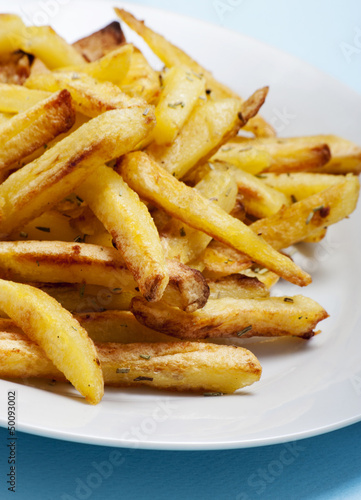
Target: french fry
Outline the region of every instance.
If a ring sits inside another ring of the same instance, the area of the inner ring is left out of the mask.
[[[146,206],[140,201],[138,196],[123,180],[120,175],[105,165],[100,165],[94,173],[89,176],[77,190],[81,198],[85,200],[94,213],[110,233],[117,248],[121,253],[128,268],[137,282],[141,292],[149,301],[159,300],[162,296],[169,279],[164,255],[157,230]]]
[[[152,104],[156,101],[160,93],[160,82],[158,74],[149,64],[145,57],[135,46],[134,49],[131,60],[130,67],[125,77],[120,84],[121,90],[132,97],[141,98]]]
[[[56,241],[19,241],[15,242],[0,242],[0,277],[20,281],[47,283],[81,283],[99,285],[111,290],[130,292],[134,294],[139,290],[136,282],[124,262],[119,252],[113,248],[101,247],[94,245],[74,242],[72,243]],[[163,300],[188,311],[192,311],[204,306],[209,296],[209,288],[204,278],[200,272],[186,266],[175,260],[167,260],[166,265],[170,283],[164,291]]]
[[[116,14],[132,29],[143,38],[152,50],[162,61],[168,68],[184,65],[190,67],[197,74],[205,77],[207,87],[211,92],[215,99],[233,98],[241,100],[239,96],[226,86],[217,81],[210,72],[205,69],[179,48],[172,44],[159,34],[153,31],[142,22],[138,20],[131,14],[123,9],[115,8]],[[263,137],[274,136],[276,131],[264,120],[260,116],[255,116],[245,128],[253,133],[257,136]]]
[[[39,58],[50,69],[56,69],[66,66],[82,64],[86,61],[79,52],[62,38],[49,26],[29,26],[31,27],[26,27],[20,39],[20,44],[18,48]]]
[[[226,244],[244,253],[257,263],[275,272],[287,280],[302,286],[309,284],[311,280],[310,276],[293,263],[290,259],[278,253],[244,224],[240,221],[232,217],[219,207],[210,201],[205,199],[194,190],[176,179],[162,168],[146,154],[141,152],[136,152],[125,156],[121,166],[121,172],[125,181],[142,197],[165,210],[174,217]]]
[[[161,231],[161,241],[167,257],[179,259],[182,263],[187,263],[197,258],[210,242],[212,238],[203,232],[196,230],[176,219],[172,219]],[[234,206],[237,192],[237,187],[233,177],[224,171],[222,172],[214,170],[209,172],[196,186],[195,188],[201,195],[217,204],[224,210],[229,213]]]
[[[250,226],[252,230],[263,237],[272,247],[277,249],[286,248],[291,245],[311,236],[320,230],[343,219],[352,213],[356,206],[358,198],[360,185],[356,176],[350,175],[343,178],[343,182],[336,184],[321,192],[315,194],[280,210],[277,214],[267,218],[258,220]]]
[[[9,169],[17,167],[24,158],[32,153],[42,146],[47,147],[47,143],[53,139],[58,135],[69,130],[75,122],[75,112],[73,108],[70,93],[66,90],[62,90],[51,96],[45,100],[40,102],[28,110],[15,116],[6,123],[0,126],[0,175],[6,173]]]
[[[133,46],[130,44],[126,44],[108,53],[101,58],[91,63],[86,63],[76,66],[68,66],[60,69],[61,72],[84,73],[100,81],[109,81],[115,85],[119,85],[128,72],[131,64],[131,60],[133,52]]]
[[[0,306],[26,334],[30,339],[39,344],[45,354],[73,385],[91,404],[96,404],[102,399],[104,388],[104,382],[97,353],[93,343],[89,338],[86,332],[76,320],[52,298],[43,292],[27,285],[0,280]]]
[[[209,300],[204,308],[188,314],[174,307],[159,303],[148,304],[142,297],[135,297],[132,301],[131,310],[139,322],[152,329],[183,339],[200,339],[220,337],[232,337],[247,338],[255,336],[295,336],[307,339],[314,335],[314,329],[318,322],[328,317],[326,311],[316,302],[309,298],[301,296],[277,297],[261,299],[240,299],[226,298],[215,300]]]
[[[116,86],[109,82],[99,82],[86,74],[76,73],[49,72],[36,74],[30,77],[25,84],[28,88],[48,91],[53,92],[66,88],[70,93],[74,102],[75,109],[79,112],[91,117],[95,117],[109,110],[129,108],[130,107],[142,107],[144,112],[146,103],[142,100],[130,98]]]
[[[48,150],[39,158],[11,175],[0,187],[0,232],[3,236],[8,235],[17,228],[24,226],[28,221],[39,216],[42,212],[58,202],[65,196],[75,190],[88,175],[99,165],[131,150],[150,132],[154,124],[154,115],[149,111],[145,117],[142,108],[109,111],[90,121]]]
[[[247,213],[258,218],[262,218],[270,216],[276,213],[284,206],[290,205],[290,200],[287,196],[265,183],[260,179],[249,173],[241,170],[228,164],[223,164],[217,162],[213,164],[215,168],[228,170],[234,178],[237,184],[238,191],[243,197],[242,202]]]
[[[163,75],[163,89],[156,107],[155,112],[157,123],[153,133],[153,138],[158,145],[163,145],[172,143],[191,113],[200,96],[205,96],[205,82],[203,78],[193,74],[190,68],[182,66],[172,68]]]
[[[34,106],[45,99],[47,99],[52,93],[44,91],[28,89],[23,86],[11,84],[0,83],[0,111],[4,113],[18,113],[23,112]]]
[[[41,215],[10,235],[8,239],[13,241],[30,240],[64,241],[73,242],[79,240],[79,232],[69,224],[69,218],[66,216],[55,210],[49,210]]]
[[[22,20],[19,16],[12,14],[0,14],[0,55],[6,55],[15,51],[20,48],[20,40],[26,28]]]
[[[226,298],[243,299],[263,299],[269,297],[269,290],[263,283],[256,278],[252,278],[241,274],[232,274],[224,277],[212,280],[208,279],[207,282],[210,289],[210,293],[209,300]]]
[[[214,154],[210,160],[212,162],[221,162],[228,163],[248,173],[255,175],[267,169],[273,162],[272,156],[266,151],[249,146],[230,141],[225,144]]]
[[[117,48],[121,45],[126,42],[125,38],[120,26],[119,22],[115,21],[103,28],[73,43],[73,47],[80,53],[81,53],[85,60],[92,62],[102,57],[109,52]]]
[[[243,348],[234,346],[223,346],[207,343],[173,342],[171,343],[145,343],[127,344],[105,343],[96,345],[106,385],[120,387],[138,387],[147,386],[155,388],[182,391],[195,391],[207,393],[229,393],[258,381],[261,375],[261,367],[256,357],[249,351]],[[22,378],[40,377],[63,381],[64,377],[52,364],[38,346],[19,333],[10,333],[2,332],[0,336],[0,361],[6,359],[7,363],[0,362],[0,377]]]
[[[168,146],[159,146],[155,144],[151,144],[148,149],[148,153],[164,168],[177,178],[182,178],[192,168],[196,165],[204,162],[214,154],[220,146],[232,136],[236,134],[240,127],[244,125],[252,114],[255,114],[264,101],[267,90],[256,91],[256,97],[242,103],[236,99],[229,98],[216,101],[210,101],[196,107],[172,144]]]
[[[284,194],[294,202],[299,201],[322,191],[337,184],[344,182],[344,177],[339,175],[322,174],[316,173],[301,172],[297,173],[288,173],[282,174],[264,173],[261,177],[261,181]]]
[[[330,148],[327,142],[327,136],[322,136],[291,138],[262,138],[250,139],[239,136],[232,139],[219,150],[215,155],[213,159],[215,160],[228,162],[239,168],[253,174],[257,174],[261,172],[272,172],[276,173],[310,171],[318,171],[331,160],[331,156]],[[256,161],[256,165],[253,164],[253,157]]]
[[[213,239],[201,256],[201,258],[205,266],[205,274],[207,278],[216,278],[236,273],[240,273],[252,266],[252,259],[235,249]]]

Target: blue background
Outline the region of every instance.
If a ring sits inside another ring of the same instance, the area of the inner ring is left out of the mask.
[[[68,500],[79,499],[197,499],[231,499],[236,500],[263,499],[361,499],[361,470],[360,423],[325,435],[291,444],[241,450],[206,452],[167,452],[109,448],[65,442],[19,433],[17,444],[17,485],[15,494],[7,491],[6,476],[8,471],[6,442],[7,434],[4,429],[0,429],[0,498]],[[143,0],[143,4],[177,12],[215,23],[254,37],[290,53],[329,73],[361,93],[361,2],[357,0],[273,0],[185,0],[179,1]],[[1,401],[5,401],[7,395],[0,395]]]

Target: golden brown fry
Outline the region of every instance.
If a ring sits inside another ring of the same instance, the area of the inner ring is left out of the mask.
[[[297,173],[289,173],[281,174],[265,173],[261,175],[261,180],[268,185],[277,190],[283,193],[294,202],[299,201],[322,191],[334,185],[344,182],[344,177],[340,175],[336,175],[302,172]]]
[[[211,90],[211,95],[216,99],[233,98],[242,100],[237,94],[226,86],[217,81],[210,72],[205,69],[179,48],[172,44],[159,34],[155,32],[145,25],[144,22],[138,20],[131,14],[123,9],[115,8],[116,14],[132,29],[139,35],[140,35],[153,51],[162,61],[168,67],[184,65],[190,67],[197,74],[205,77],[207,85],[207,89]],[[256,116],[247,124],[246,129],[261,137],[276,136],[275,131],[265,120],[258,116]]]
[[[87,61],[92,62],[102,57],[109,52],[115,49],[126,42],[125,38],[120,26],[119,22],[115,21],[86,37],[83,38],[73,43],[73,46]]]
[[[169,280],[164,255],[157,230],[147,208],[136,193],[124,182],[120,175],[105,165],[100,165],[94,173],[89,176],[77,190],[81,198],[85,200],[94,213],[110,233],[117,248],[121,253],[128,268],[137,282],[141,292],[149,301],[155,301],[161,298]]]
[[[210,294],[209,299],[221,299],[225,298],[244,299],[263,299],[269,297],[269,290],[263,283],[256,278],[249,277],[241,274],[232,274],[216,279],[208,279],[207,282],[210,289]]]
[[[21,160],[35,151],[42,146],[47,147],[47,143],[53,139],[58,135],[69,130],[75,122],[75,112],[73,108],[70,93],[66,90],[62,90],[51,96],[45,100],[40,102],[28,110],[15,116],[0,127],[0,173],[2,174],[13,168],[21,167]]]
[[[95,117],[109,110],[129,108],[132,107],[142,107],[144,113],[146,109],[146,104],[143,100],[132,98],[128,96],[115,85],[109,82],[99,82],[87,74],[75,73],[49,72],[43,73],[35,74],[28,79],[25,84],[29,89],[38,89],[53,92],[66,88],[70,93],[74,102],[75,109],[79,112],[91,117]],[[149,115],[152,115],[152,110],[148,107]]]
[[[93,343],[89,338],[86,332],[70,313],[61,307],[55,300],[36,288],[21,284],[0,280],[0,306],[26,334],[30,339],[39,344],[45,354],[73,385],[91,404],[97,404],[103,396],[104,384],[99,360]]]
[[[277,297],[261,299],[241,299],[225,298],[217,300],[209,300],[204,308],[192,313],[188,313],[162,303],[148,304],[142,297],[135,297],[132,301],[131,310],[139,322],[155,330],[183,339],[201,339],[213,337],[233,337],[246,338],[256,336],[295,336],[308,339],[314,335],[313,331],[318,322],[328,317],[326,311],[316,302],[309,298],[301,296]]]
[[[119,252],[113,248],[81,243],[73,243],[54,241],[20,241],[16,242],[0,242],[0,277],[20,281],[48,283],[81,283],[99,285],[112,290],[130,292],[134,294],[139,290],[133,276],[127,268]],[[167,260],[166,265],[170,280],[169,284],[164,292],[163,300],[188,311],[193,311],[205,305],[209,295],[209,288],[204,278],[200,272],[186,266],[175,260]]]
[[[155,110],[157,124],[153,132],[153,138],[158,145],[166,145],[172,143],[190,115],[199,98],[205,96],[205,81],[192,73],[191,69],[185,66],[172,68],[163,74],[162,78],[163,82],[163,88]]]
[[[84,59],[75,48],[70,45],[62,38],[49,26],[31,26],[25,28],[23,35],[20,38],[20,43],[18,48],[39,58],[50,69],[54,69],[72,65],[76,65],[84,63]]]
[[[152,104],[156,101],[160,93],[160,82],[158,74],[150,65],[142,53],[135,46],[134,49],[131,60],[130,67],[125,77],[120,84],[120,88],[127,94],[132,97],[141,98]]]
[[[189,119],[180,131],[173,143],[168,146],[160,146],[154,143],[149,146],[148,151],[151,156],[155,160],[165,169],[177,178],[181,178],[194,166],[205,161],[231,136],[236,134],[241,124],[238,115],[240,108],[240,103],[234,99],[226,99],[218,101],[209,101],[202,105],[196,106]]]
[[[315,194],[288,207],[282,209],[276,214],[268,218],[257,221],[250,226],[253,231],[260,235],[273,247],[277,249],[285,248],[306,238],[311,236],[320,230],[343,219],[352,213],[356,206],[358,198],[360,186],[358,178],[350,174],[344,178],[339,184],[334,185],[323,191]]]
[[[0,83],[0,111],[6,113],[18,113],[23,112],[34,106],[45,99],[47,99],[52,93],[44,91],[28,89],[25,87],[18,85]]]
[[[160,231],[162,245],[168,258],[175,258],[184,263],[190,262],[198,257],[210,242],[212,238],[206,234],[192,228],[183,222],[176,219],[171,219],[165,227]],[[233,178],[228,172],[215,170],[210,172],[194,187],[201,195],[217,204],[224,210],[229,213],[234,206],[237,192],[237,187]]]
[[[162,208],[170,214],[191,226],[208,234],[214,238],[246,254],[257,263],[275,272],[287,280],[302,286],[309,284],[311,280],[310,276],[293,263],[290,259],[278,253],[244,224],[240,221],[232,217],[219,207],[210,201],[205,199],[194,190],[181,182],[164,170],[145,153],[137,152],[125,156],[121,166],[121,170],[124,180],[141,196]]]
[[[0,232],[3,237],[42,213],[44,209],[48,209],[77,188],[85,178],[101,164],[134,149],[139,142],[150,132],[154,125],[154,115],[149,111],[145,117],[142,108],[109,111],[86,123],[70,135],[45,152],[41,157],[11,175],[0,187]]]
[[[7,55],[19,49],[20,45],[20,40],[23,35],[26,28],[22,20],[19,16],[12,14],[0,14],[0,55]]]
[[[108,53],[98,60],[90,63],[86,63],[76,66],[68,66],[63,68],[59,71],[76,74],[77,73],[84,73],[99,81],[108,81],[118,86],[128,73],[131,64],[131,60],[133,52],[133,46],[130,44],[126,44]]]
[[[276,213],[284,206],[290,205],[290,199],[282,193],[266,184],[260,179],[249,173],[241,170],[228,164],[224,164],[217,162],[212,165],[217,169],[229,171],[236,181],[239,193],[243,196],[242,203],[247,213],[258,218],[262,218],[270,216]]]
[[[171,343],[145,343],[127,344],[105,343],[96,345],[106,385],[121,387],[131,386],[136,387],[145,385],[159,389],[183,391],[200,391],[214,393],[229,393],[258,381],[261,375],[261,367],[256,357],[248,350],[234,346],[223,346],[207,343],[173,342]],[[38,346],[19,333],[1,332],[0,337],[0,377],[23,378],[40,377],[64,380],[63,376],[46,357]],[[6,363],[1,362],[6,359]]]

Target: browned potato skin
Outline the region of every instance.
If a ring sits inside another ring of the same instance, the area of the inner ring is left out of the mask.
[[[75,111],[72,104],[72,100],[69,92],[64,89],[52,95],[47,99],[40,102],[29,110],[15,116],[0,128],[0,171],[5,172],[12,168],[16,168],[20,166],[20,160],[31,154],[40,147],[45,145],[61,133],[66,132],[71,128],[75,121]]]
[[[161,303],[147,304],[145,300],[136,296],[132,301],[131,310],[137,319],[149,328],[183,339],[191,340],[221,337],[237,337],[246,338],[256,336],[276,337],[281,336],[295,336],[307,339],[314,335],[314,329],[318,322],[328,317],[327,313],[321,306],[311,299],[301,296],[275,297],[261,300],[257,299],[237,299],[227,298],[216,300],[209,300],[204,308],[191,314],[187,314],[180,310]]]
[[[181,391],[194,391],[231,393],[240,388],[250,385],[261,378],[261,367],[256,357],[248,350],[234,346],[222,346],[208,343],[173,342],[169,343],[140,343],[123,345],[114,343],[95,344],[100,361],[105,384],[118,387],[137,387],[146,385],[154,388]],[[8,332],[0,332],[0,376],[15,378],[43,377],[63,381],[64,377],[46,357],[40,348],[20,333]]]
[[[82,55],[87,61],[92,62],[102,57],[109,52],[115,49],[127,41],[120,26],[119,22],[115,21],[86,37],[83,38],[73,43],[73,45]]]

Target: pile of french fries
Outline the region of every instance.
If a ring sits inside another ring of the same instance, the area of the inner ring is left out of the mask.
[[[269,88],[258,89],[246,101],[216,79],[205,68],[126,11],[115,8],[117,16],[144,39],[166,67],[156,72],[137,48],[126,41],[117,21],[71,46],[48,26],[26,27],[18,15],[0,15],[0,239],[0,375],[3,379],[42,377],[69,381],[92,405],[101,401],[105,385],[200,391],[206,395],[229,393],[260,380],[261,366],[255,355],[239,345],[244,338],[288,336],[309,340],[319,322],[328,316],[322,306],[303,295],[272,297],[270,291],[280,277],[298,286],[308,285],[312,279],[283,250],[300,241],[317,243],[326,235],[327,227],[350,215],[358,202],[361,149],[347,140],[332,135],[277,139],[271,126],[258,114]],[[218,338],[234,338],[237,345],[222,345]]]

